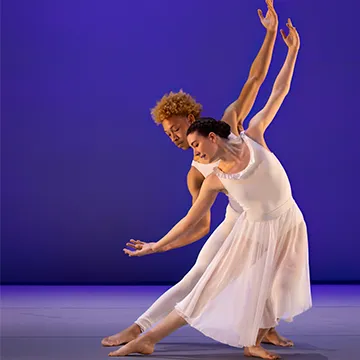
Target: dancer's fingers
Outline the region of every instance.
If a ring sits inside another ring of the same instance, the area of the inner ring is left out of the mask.
[[[288,18],[288,20],[287,24],[286,24],[289,29],[292,30],[290,29],[295,29],[295,27],[294,27],[292,22],[290,18]]]
[[[136,249],[136,245],[129,243],[128,243],[125,245],[131,248]]]
[[[265,20],[264,19],[264,17],[261,9],[259,9],[257,10],[258,14],[258,15],[261,21]]]
[[[295,27],[294,29],[294,37],[295,37],[298,44],[297,46],[300,46],[300,38],[299,34],[296,29]]]
[[[272,17],[275,17],[276,19],[277,15],[277,14],[274,8],[272,6],[271,9],[270,7],[268,11],[274,16]]]
[[[280,32],[284,41],[286,40],[286,35],[284,31],[285,30],[280,29]]]
[[[272,10],[274,10],[273,1],[269,0],[266,0],[266,3],[269,11]]]
[[[145,243],[139,240],[137,240],[131,239],[130,242],[135,245],[139,245],[140,246],[136,248],[138,249],[141,249],[145,244]],[[129,245],[128,244],[130,243],[128,243],[127,242],[127,246],[131,246]]]
[[[141,250],[143,247],[143,245],[139,244],[135,244],[127,243],[126,246],[130,247],[137,250]]]
[[[132,253],[133,252],[127,249],[123,249],[123,252],[127,255],[131,256]]]
[[[290,29],[290,33],[294,38],[295,39],[299,40],[298,41],[300,40],[299,35],[295,27],[291,26],[292,27],[288,29]]]
[[[130,257],[138,256],[139,251],[138,250],[132,251],[127,249],[123,249],[124,253],[128,255]]]
[[[139,244],[144,243],[139,240],[132,239],[129,241],[135,244],[138,244],[141,243]]]

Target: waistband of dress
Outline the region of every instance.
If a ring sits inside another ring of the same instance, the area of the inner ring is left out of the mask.
[[[296,204],[294,199],[290,198],[281,205],[276,208],[270,212],[261,214],[260,215],[258,211],[252,213],[252,211],[247,211],[246,218],[250,221],[265,221],[274,219],[279,217],[283,214],[285,213]]]

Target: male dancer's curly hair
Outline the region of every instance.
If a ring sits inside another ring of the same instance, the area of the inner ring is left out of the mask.
[[[176,93],[172,92],[163,96],[161,100],[157,102],[156,106],[151,110],[151,114],[153,119],[155,123],[160,124],[166,119],[168,119],[173,116],[189,116],[191,113],[196,119],[200,116],[202,109],[202,105],[195,100],[191,95],[180,90],[180,91]]]

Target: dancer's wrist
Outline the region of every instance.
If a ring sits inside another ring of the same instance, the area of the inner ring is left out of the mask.
[[[278,35],[277,34],[278,29],[278,25],[277,24],[275,28],[268,29],[270,28],[266,29],[267,33],[268,34],[274,36]]]
[[[296,57],[298,55],[300,48],[301,47],[297,47],[291,50],[294,56]]]
[[[155,242],[151,247],[152,251],[155,253],[162,252],[162,247],[158,245],[160,244],[157,242]]]

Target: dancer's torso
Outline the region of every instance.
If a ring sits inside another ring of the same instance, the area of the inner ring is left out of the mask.
[[[252,219],[261,219],[266,218],[266,214],[274,213],[286,203],[290,203],[292,199],[292,194],[290,184],[286,172],[275,155],[265,148],[251,139],[242,132],[241,137],[250,149],[250,161],[247,167],[241,172],[234,174],[228,174],[224,173],[216,166],[214,170],[215,174],[219,177],[228,193],[230,198],[237,202]]]

